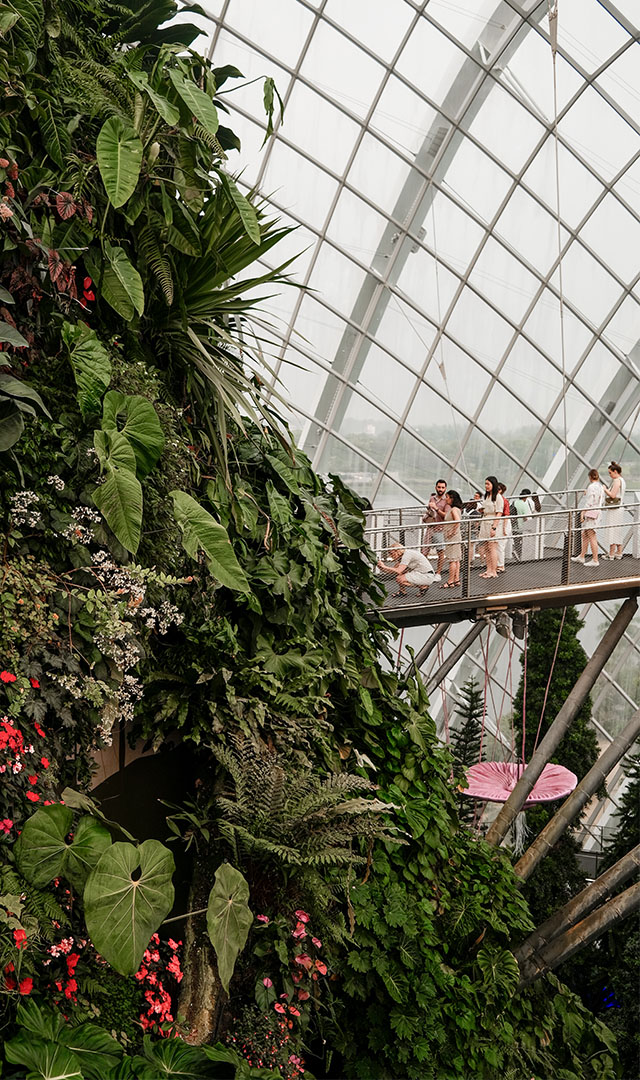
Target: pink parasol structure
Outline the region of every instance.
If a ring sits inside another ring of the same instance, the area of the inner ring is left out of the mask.
[[[466,796],[485,801],[506,802],[525,768],[522,764],[503,762],[483,762],[472,766],[467,771],[467,788],[459,787],[459,791]],[[553,801],[565,797],[577,786],[577,776],[565,767],[555,764],[546,764],[524,805],[525,809],[541,803]]]

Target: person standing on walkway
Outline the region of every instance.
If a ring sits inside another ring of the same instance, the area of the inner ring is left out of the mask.
[[[623,507],[626,489],[626,483],[622,476],[622,466],[618,463],[612,461],[608,468],[610,479],[610,488],[604,487],[605,501],[605,523],[609,548],[609,559],[622,560],[624,538],[623,533],[625,522],[625,511]]]
[[[440,586],[444,589],[451,588],[460,584],[460,564],[462,557],[462,550],[461,519],[463,506],[461,498],[457,491],[451,490],[446,493],[448,507],[445,515],[443,533],[445,544],[445,554],[448,561],[449,577],[447,583]]]
[[[596,469],[591,469],[588,475],[590,482],[585,493],[585,502],[580,517],[582,534],[581,551],[579,555],[572,558],[572,562],[581,563],[588,567],[599,566],[597,533],[596,531],[604,499],[604,489]],[[585,556],[590,546],[593,558],[591,562],[585,562]]]
[[[501,534],[497,531],[498,538],[496,544],[498,552],[497,561],[497,573],[503,573],[505,570],[505,558],[507,542],[512,537],[511,512],[509,501],[506,496],[507,487],[503,482],[498,484],[500,493],[503,497],[504,506],[502,518],[500,524],[502,530]]]
[[[447,487],[446,480],[440,479],[436,482],[435,491],[431,495],[422,521],[430,526],[427,531],[426,544],[422,551],[427,556],[431,548],[435,548],[437,555],[436,580],[440,580],[445,556],[443,529],[444,519],[448,506],[445,495]]]
[[[498,480],[493,476],[488,476],[485,481],[485,496],[481,503],[483,518],[480,526],[479,539],[481,547],[481,552],[486,562],[486,570],[478,576],[484,578],[497,578],[497,562],[498,558],[497,543],[497,532],[504,510],[504,501],[499,489]]]

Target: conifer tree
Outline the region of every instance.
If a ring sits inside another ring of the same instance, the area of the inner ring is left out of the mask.
[[[482,743],[482,720],[484,709],[483,698],[475,680],[471,677],[461,689],[459,701],[455,713],[459,717],[452,729],[450,739],[450,747],[455,763],[465,771],[472,765],[483,760]],[[460,820],[464,823],[469,823],[473,820],[475,811],[475,802],[460,794],[457,799]]]

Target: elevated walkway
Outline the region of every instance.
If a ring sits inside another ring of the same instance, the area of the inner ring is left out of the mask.
[[[505,571],[496,578],[484,579],[479,574],[484,568],[477,553],[478,521],[462,520],[462,559],[460,569],[460,585],[450,589],[440,588],[447,581],[447,564],[445,560],[441,582],[434,582],[423,596],[416,587],[407,586],[406,595],[401,595],[393,576],[381,573],[380,579],[389,590],[383,606],[384,616],[399,627],[474,620],[506,610],[510,612],[610,600],[640,594],[640,500],[637,492],[628,492],[623,510],[623,558],[610,560],[606,557],[611,537],[618,534],[606,507],[602,511],[596,529],[600,554],[599,566],[593,566],[573,561],[581,549],[580,492],[558,492],[545,495],[542,511],[526,519],[511,518],[513,533],[505,542]],[[437,562],[434,535],[422,520],[426,507],[415,506],[371,511],[367,513],[367,540],[381,560],[385,561],[392,546],[399,543],[406,549],[420,550],[427,555],[435,570]]]

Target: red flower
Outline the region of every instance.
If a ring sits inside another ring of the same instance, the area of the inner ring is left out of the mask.
[[[268,924],[270,921],[269,917],[263,914],[261,914],[256,916],[257,921],[266,924]]]
[[[37,678],[31,677],[30,676],[30,681],[32,688],[36,689],[40,689],[40,684]]]
[[[18,928],[13,930],[14,941],[17,949],[19,949],[26,943],[27,939],[27,935],[24,929]]]
[[[298,999],[301,1001],[309,1000],[310,995],[308,991],[299,989],[297,992]]]
[[[36,722],[34,722],[34,726],[36,733],[42,737],[45,737],[45,732],[43,728]]]
[[[48,759],[45,757],[41,757],[41,763],[44,769],[48,768],[50,763]]]
[[[296,963],[302,965],[308,972],[312,966],[312,960],[308,955],[304,954],[300,954],[294,958]]]
[[[312,937],[312,942],[316,948],[321,948],[322,944],[321,940],[318,939],[314,937]]]
[[[299,1010],[292,1006],[290,1006],[289,1009],[289,1014],[298,1017],[301,1015]]]
[[[298,920],[303,923],[308,923],[310,918],[308,914],[302,910],[299,909],[295,911],[295,915]]]
[[[12,976],[5,976],[5,985],[8,990],[12,990],[16,988],[17,983],[16,979]]]
[[[292,935],[294,939],[301,939],[306,937],[306,930],[303,922],[298,922],[295,930]]]
[[[14,163],[9,166],[7,170],[7,175],[11,180],[15,180],[18,178],[19,170],[17,164]]]
[[[28,776],[28,780],[30,784],[34,785],[37,783],[38,779],[37,773],[36,775],[32,775]]]
[[[40,800],[40,795],[35,792],[31,791],[26,791],[26,798],[32,802],[36,802]]]
[[[0,823],[0,832],[8,834],[13,826],[13,821],[10,819],[3,819]]]
[[[282,1004],[278,1003],[274,1003],[274,1010],[281,1014],[285,1013],[285,1008]]]
[[[315,965],[317,969],[321,975],[327,975],[327,966],[323,962],[316,960]]]
[[[33,980],[31,977],[27,977],[20,981],[19,988],[19,993],[22,995],[29,995],[33,988]]]
[[[17,678],[15,675],[5,670],[0,672],[0,679],[3,683],[8,684],[15,682]]]

